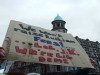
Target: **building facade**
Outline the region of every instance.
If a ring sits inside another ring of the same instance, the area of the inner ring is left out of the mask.
[[[43,64],[33,63],[19,62],[15,62],[10,69],[9,73],[10,72],[21,72],[25,74],[26,75],[27,73],[31,73],[35,72],[36,73],[40,73],[42,75],[66,75],[70,73],[72,73],[70,72],[78,69],[80,68],[78,67],[70,67],[66,66],[54,65]],[[91,74],[96,75],[100,75],[100,43],[98,41],[94,42],[89,40],[90,39],[82,39],[77,36],[75,37],[76,39],[84,49],[90,58],[94,58],[92,59],[96,60],[96,65],[94,65],[95,67],[95,71],[90,73]],[[52,24],[53,26],[52,31],[57,31],[65,33],[67,33],[67,29],[65,28],[65,24],[66,22],[58,15],[57,15],[54,20],[53,22],[52,20]]]
[[[96,70],[90,73],[93,73],[95,75],[100,75],[100,43],[98,41],[94,42],[89,40],[90,39],[82,39],[77,36],[75,37],[78,42],[79,42],[86,52],[90,58],[94,59],[96,62],[95,66],[94,64],[95,69]]]

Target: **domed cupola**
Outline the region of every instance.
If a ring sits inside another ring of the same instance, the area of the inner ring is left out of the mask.
[[[54,19],[54,21],[52,21],[53,26],[52,31],[56,31],[60,32],[67,33],[67,29],[65,27],[65,23],[66,23],[58,14]]]

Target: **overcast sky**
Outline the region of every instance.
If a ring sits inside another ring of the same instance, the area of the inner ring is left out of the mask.
[[[10,20],[15,20],[23,22],[27,24],[28,24],[44,28],[51,30],[52,28],[51,20],[52,22],[58,13],[66,22],[66,28],[68,29],[68,33],[70,33],[74,36],[78,36],[83,39],[87,39],[87,38],[91,40],[92,41],[99,41],[100,43],[100,0],[0,0],[0,44],[1,46],[4,39],[6,33]]]

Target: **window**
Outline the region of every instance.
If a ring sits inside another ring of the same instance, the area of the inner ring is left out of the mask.
[[[60,71],[60,65],[57,65],[57,71]]]
[[[68,71],[70,71],[74,68],[69,66],[68,69]]]
[[[98,64],[100,65],[100,60],[98,60]]]
[[[66,66],[64,66],[64,71],[68,71],[68,67]]]
[[[100,49],[100,44],[98,46]]]
[[[57,27],[56,23],[54,26],[55,27]]]
[[[60,24],[58,22],[57,27],[60,27]]]
[[[50,65],[46,65],[46,69],[49,73],[50,71]]]
[[[96,56],[97,57],[99,57],[97,53]]]

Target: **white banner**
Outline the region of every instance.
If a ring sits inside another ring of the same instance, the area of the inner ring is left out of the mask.
[[[21,22],[15,21],[11,21],[4,41],[3,46],[6,51],[7,55],[6,54],[6,59],[13,60],[28,62],[41,63],[45,64],[60,65],[72,66],[81,67],[88,67],[93,68],[89,60],[89,58],[85,51],[71,34],[64,33],[51,31],[49,30],[44,29],[39,27],[33,26],[28,25]]]

